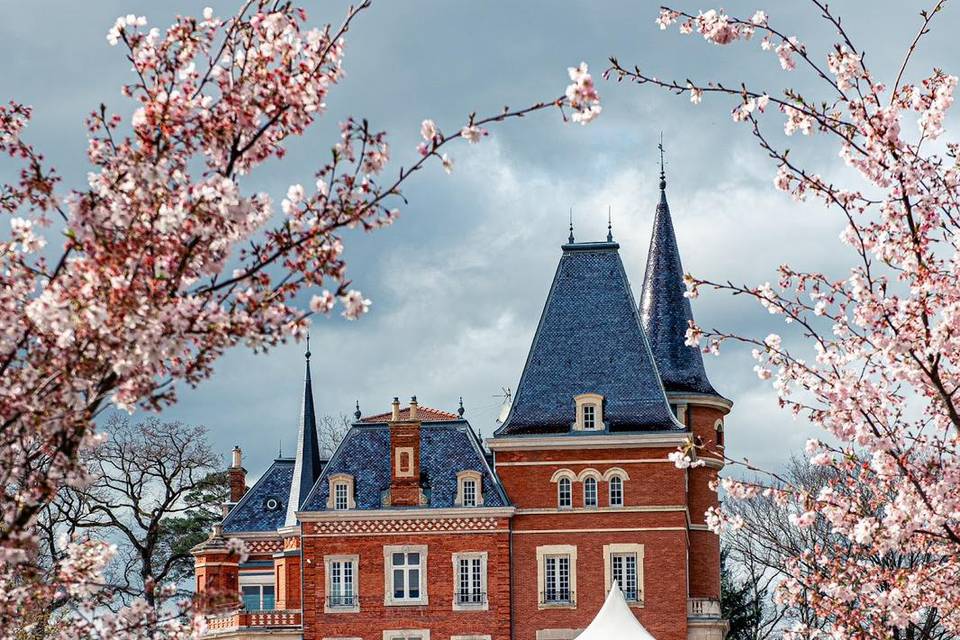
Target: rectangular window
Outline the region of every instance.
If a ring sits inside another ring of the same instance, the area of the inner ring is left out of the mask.
[[[392,554],[392,585],[393,601],[415,601],[421,598],[420,586],[421,578],[421,554],[417,552],[401,552]]]
[[[457,563],[457,587],[456,600],[459,605],[482,605],[485,601],[486,595],[483,591],[484,587],[483,562],[480,556],[460,557]]]
[[[258,611],[273,610],[275,607],[275,589],[273,585],[245,585],[241,587],[241,593],[244,609],[248,611]]]
[[[354,607],[356,603],[355,576],[355,565],[353,560],[330,560],[329,565],[330,576],[329,589],[329,606],[334,607]]]
[[[611,555],[611,577],[618,585],[627,601],[639,601],[637,570],[637,553],[617,553]]]
[[[463,479],[463,506],[468,507],[474,507],[477,503],[477,487],[475,479]]]
[[[544,560],[544,593],[542,599],[543,603],[568,603],[572,601],[570,589],[570,556],[547,556]]]
[[[346,510],[349,508],[348,493],[348,484],[342,482],[335,485],[335,495],[334,508],[337,510]]]
[[[592,429],[596,428],[596,407],[590,403],[583,406],[583,429]]]

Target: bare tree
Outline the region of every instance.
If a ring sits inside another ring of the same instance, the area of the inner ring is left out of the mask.
[[[822,619],[817,613],[813,601],[819,594],[803,594],[800,603],[789,606],[777,603],[773,597],[778,583],[791,571],[814,572],[819,570],[817,563],[808,551],[815,548],[819,554],[829,554],[851,563],[865,563],[887,568],[906,568],[932,562],[932,556],[893,551],[885,554],[862,557],[848,539],[836,534],[824,518],[817,518],[809,527],[799,528],[790,521],[805,511],[804,505],[780,502],[765,494],[748,499],[731,501],[724,505],[734,517],[742,518],[743,527],[724,538],[725,548],[737,574],[744,583],[751,584],[755,592],[765,594],[766,603],[763,614],[754,619],[757,624],[744,637],[759,640],[770,637],[778,637],[785,627],[802,624],[811,629],[826,628],[836,621]],[[806,459],[794,457],[781,476],[785,482],[804,489],[809,495],[816,495],[840,473],[834,468],[810,465]],[[940,613],[934,609],[927,609],[922,619],[894,632],[894,640],[943,640],[954,637],[942,627]],[[844,485],[856,491],[856,477],[846,478]]]
[[[350,417],[342,413],[337,416],[326,414],[319,417],[317,425],[318,436],[318,440],[322,457],[328,457],[333,455],[339,445],[349,430],[351,425],[351,421]]]

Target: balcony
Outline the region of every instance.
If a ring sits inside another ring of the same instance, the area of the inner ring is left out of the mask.
[[[331,595],[326,597],[326,603],[328,608],[354,608],[358,606],[358,597],[354,594],[338,594],[336,595]]]
[[[274,610],[252,611],[241,610],[207,616],[206,620],[207,628],[207,635],[233,634],[239,631],[253,632],[284,628],[296,628],[301,626],[301,612],[297,610]]]
[[[478,592],[457,592],[454,597],[454,601],[457,606],[464,607],[483,607],[487,602],[487,594]]]
[[[560,607],[569,607],[575,605],[575,595],[572,591],[564,589],[550,590],[540,593],[540,605],[543,607],[549,607],[553,606]]]
[[[688,609],[687,614],[690,619],[719,619],[721,616],[720,600],[704,598],[688,598]]]

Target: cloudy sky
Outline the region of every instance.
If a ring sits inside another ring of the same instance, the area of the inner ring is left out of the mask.
[[[391,397],[417,395],[423,404],[452,411],[462,394],[470,422],[486,436],[494,429],[501,387],[515,388],[567,233],[567,211],[573,206],[577,240],[599,240],[605,233],[607,207],[612,207],[615,232],[637,299],[657,195],[657,140],[662,131],[667,152],[668,194],[686,270],[704,277],[757,284],[775,279],[774,270],[782,262],[843,276],[851,257],[838,241],[839,218],[817,206],[795,204],[772,188],[773,167],[742,127],[729,120],[730,102],[710,97],[698,106],[656,89],[599,81],[609,55],[663,78],[740,81],[772,93],[786,86],[818,89],[808,72],[782,73],[774,55],[760,51],[758,42],[723,48],[656,28],[656,3],[599,1],[463,2],[377,0],[348,34],[345,80],[330,94],[328,115],[304,137],[290,142],[287,159],[266,167],[245,186],[281,196],[290,183],[308,182],[334,139],[337,122],[347,115],[363,116],[390,133],[395,169],[414,158],[420,120],[430,116],[447,132],[460,128],[471,111],[489,115],[506,104],[517,107],[559,95],[567,83],[566,68],[585,60],[597,76],[604,114],[588,128],[564,123],[555,111],[496,127],[481,145],[454,147],[455,172],[448,176],[435,165],[416,177],[405,190],[410,202],[395,226],[370,234],[347,234],[349,270],[355,285],[374,301],[369,315],[354,323],[336,316],[316,319],[313,330],[315,395],[322,413],[351,413],[356,399],[366,414],[386,410]],[[29,137],[63,173],[67,187],[84,184],[84,115],[102,102],[123,115],[131,111],[118,92],[130,72],[121,50],[109,47],[104,36],[118,14],[146,14],[151,25],[165,27],[176,13],[200,13],[204,3],[177,1],[18,2],[0,0],[0,97],[34,105],[35,117]],[[219,450],[241,444],[252,476],[259,475],[282,444],[288,454],[294,447],[303,374],[303,345],[290,344],[263,357],[238,348],[221,360],[214,377],[195,389],[182,389],[179,403],[162,416],[207,425]],[[749,353],[732,349],[706,363],[715,387],[737,404],[727,426],[728,451],[773,466],[800,449],[811,431],[778,409],[771,389],[755,377]],[[868,3],[832,2],[879,77],[891,82],[925,3],[902,2]],[[759,308],[725,296],[705,294],[695,301],[695,316],[706,326],[761,336],[781,328]],[[821,61],[834,37],[825,22],[805,3],[766,3],[773,22],[800,38]],[[960,7],[950,7],[910,67],[915,77],[956,58],[950,35],[960,24]],[[792,152],[822,174],[847,177],[833,151],[812,140],[790,140]],[[341,19],[347,2],[305,2],[315,24]],[[725,3],[730,12],[750,15],[758,6],[736,1]],[[234,11],[237,1],[211,3],[220,16]],[[682,1],[678,6],[694,12],[707,6]],[[783,126],[773,115],[771,132]]]

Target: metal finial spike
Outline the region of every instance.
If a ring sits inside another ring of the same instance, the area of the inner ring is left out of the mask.
[[[661,190],[664,190],[666,186],[665,169],[664,155],[663,138],[662,130],[660,133],[660,144],[659,142],[658,147],[660,154],[660,183],[659,185]]]
[[[282,458],[283,457],[282,450],[282,439],[280,439],[279,442],[278,454],[278,458]]]
[[[572,206],[569,211],[569,231],[568,244],[572,244],[575,242],[573,230]]]
[[[608,227],[607,242],[613,242],[612,229],[612,206],[608,204]]]
[[[459,406],[457,412],[459,417],[462,418],[465,412],[462,396],[460,396],[459,401]]]
[[[306,348],[305,357],[308,361],[309,360],[312,354],[311,355],[310,346],[310,336],[308,332],[306,339]]]
[[[360,420],[362,414],[360,410],[359,403],[358,399],[356,402],[354,416],[356,420]]]

